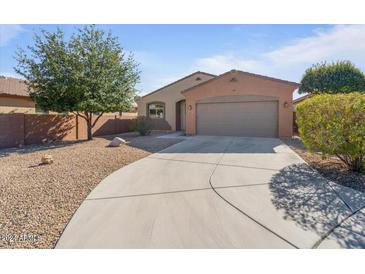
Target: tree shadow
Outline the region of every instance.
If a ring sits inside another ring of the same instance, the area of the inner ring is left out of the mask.
[[[183,141],[182,139],[166,139],[156,138],[152,136],[140,136],[130,140],[128,144],[129,146],[147,151],[151,153],[155,153],[160,151],[173,145]]]
[[[47,150],[72,145],[81,142],[81,140],[76,140],[76,133],[74,117],[69,115],[60,115],[56,114],[52,115],[32,114],[24,115],[24,146],[7,148],[0,149],[0,157],[4,157],[14,153],[28,153],[38,151]]]
[[[74,136],[71,136],[72,130],[75,130],[74,117],[70,115],[41,115],[34,114],[30,115],[25,115],[25,128],[24,145],[48,143],[66,140],[75,140]]]
[[[215,153],[238,154],[275,154],[282,149],[284,149],[283,143],[279,139],[273,138],[261,138],[245,137],[223,136],[207,136],[197,135],[184,140],[184,145],[171,147],[160,152],[161,153],[187,153],[208,154]]]
[[[341,247],[361,249],[365,248],[365,214],[360,212],[359,212],[344,222],[340,227],[336,229],[329,235],[328,239],[336,241]]]
[[[74,141],[56,141],[51,143],[27,145],[19,148],[20,147],[6,148],[0,149],[0,157],[4,157],[9,156],[13,154],[23,154],[52,149],[61,148],[63,147],[75,145],[84,142],[86,142],[86,140],[78,140]]]
[[[302,142],[300,138],[293,138],[291,139],[283,139],[285,143],[293,149],[313,167],[320,173],[327,178],[332,181],[340,185],[346,186],[358,191],[365,192],[365,172],[361,173],[356,172],[349,170],[347,166],[335,156],[331,156],[327,159],[322,159],[320,153],[316,152],[309,152],[306,148]]]
[[[320,236],[324,236],[340,222],[352,212],[349,209],[331,188],[328,183],[328,181],[306,164],[296,164],[284,168],[272,177],[269,186],[272,193],[272,204],[279,210],[284,212],[285,218],[296,222],[302,229],[314,232]],[[355,247],[354,239],[341,239],[343,245],[349,247]]]
[[[365,173],[360,173],[349,170],[343,163],[338,160],[329,160],[325,161],[317,162],[315,168],[328,179],[335,182],[339,184],[353,189],[361,192],[365,192]]]

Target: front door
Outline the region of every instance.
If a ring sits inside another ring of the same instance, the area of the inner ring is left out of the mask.
[[[180,104],[180,117],[181,121],[180,119],[181,130],[184,131],[186,130],[186,105],[185,101],[182,101]]]

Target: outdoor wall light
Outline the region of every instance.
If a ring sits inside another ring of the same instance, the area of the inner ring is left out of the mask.
[[[289,104],[286,100],[284,103],[284,108],[288,108],[289,106]]]
[[[231,78],[230,82],[237,82],[238,81],[237,78],[233,77],[234,78]]]
[[[193,110],[192,109],[192,106],[190,104],[188,107],[189,111]]]

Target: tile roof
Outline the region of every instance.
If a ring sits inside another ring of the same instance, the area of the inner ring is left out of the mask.
[[[24,96],[29,97],[28,89],[28,85],[26,84],[24,80],[10,77],[0,76],[0,94],[3,94],[17,96]]]
[[[255,77],[256,77],[273,81],[280,82],[284,84],[290,85],[295,87],[297,88],[301,85],[298,83],[294,82],[280,79],[267,76],[263,75],[256,74],[244,71],[232,69],[233,70],[228,71],[213,78],[201,83],[197,85],[184,90],[180,93],[184,93],[186,92],[194,89],[202,85],[204,85],[211,82],[216,80],[230,73],[240,73]]]
[[[181,81],[186,79],[196,74],[202,74],[214,77],[217,77],[217,75],[212,74],[201,71],[197,71],[195,72],[190,74],[173,82],[166,85],[156,90],[142,96],[141,98],[143,98],[158,92]]]

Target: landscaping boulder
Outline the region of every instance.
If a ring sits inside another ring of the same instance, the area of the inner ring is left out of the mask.
[[[122,144],[125,144],[126,142],[123,138],[117,137],[115,137],[111,142],[109,145],[111,147],[118,147]]]
[[[51,164],[53,163],[53,159],[52,155],[46,154],[42,156],[41,161],[42,164]]]

